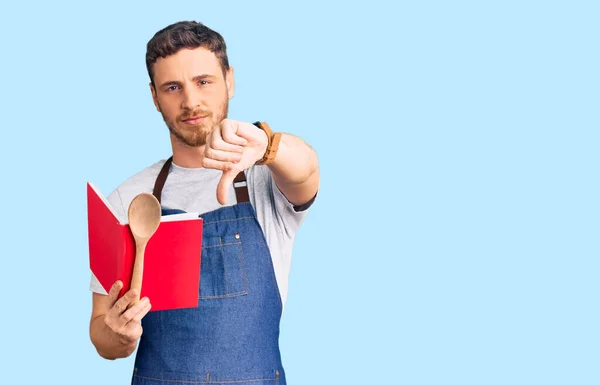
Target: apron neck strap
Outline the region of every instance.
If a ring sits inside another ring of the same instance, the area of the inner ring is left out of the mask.
[[[236,195],[237,203],[249,202],[249,196],[245,174],[245,172],[240,172],[235,178],[233,183]],[[157,199],[160,204],[161,198],[162,190],[166,181],[172,162],[172,156],[167,159],[167,160],[160,171],[154,185],[153,194]]]

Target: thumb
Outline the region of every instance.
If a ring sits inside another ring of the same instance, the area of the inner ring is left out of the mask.
[[[239,171],[235,169],[230,169],[232,170],[224,171],[217,187],[217,199],[219,203],[223,205],[226,204],[227,196],[230,188],[235,178]]]
[[[118,280],[113,284],[108,294],[109,303],[110,307],[112,307],[118,299],[119,294],[121,289],[122,289],[123,285],[122,281]]]

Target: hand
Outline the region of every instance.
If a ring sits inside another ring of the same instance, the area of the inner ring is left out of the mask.
[[[268,143],[268,138],[264,131],[250,123],[236,121],[228,119],[224,119],[207,137],[203,162],[203,167],[222,170],[223,174],[217,188],[217,198],[220,204],[225,204],[228,192],[234,180],[238,173],[249,168],[264,156]]]
[[[151,305],[147,297],[142,298],[141,300],[134,304],[133,303],[138,294],[136,289],[129,290],[124,296],[117,300],[120,291],[122,287],[122,281],[116,281],[111,288],[109,294],[109,302],[112,306],[106,313],[104,319],[105,325],[116,334],[120,342],[126,345],[134,342],[138,340],[142,334],[141,319],[151,310]],[[131,304],[131,307],[127,307]]]

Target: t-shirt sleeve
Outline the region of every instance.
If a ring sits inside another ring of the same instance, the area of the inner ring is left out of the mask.
[[[91,273],[90,288],[89,286],[90,290],[91,291],[95,293],[107,295],[108,294],[99,281],[93,273]]]
[[[124,205],[119,189],[115,189],[107,198],[112,210],[120,221],[123,222],[127,221],[127,211],[124,206]]]
[[[291,234],[295,234],[298,230],[305,217],[309,209],[313,203],[316,197],[316,195],[308,202],[300,206],[296,206],[289,201],[277,186],[270,170],[266,167],[263,168],[266,169],[266,174],[267,183],[271,190],[276,214],[281,220],[285,228],[286,233]]]
[[[115,189],[107,198],[112,210],[115,214],[121,221],[126,214],[121,199],[118,189]],[[108,294],[94,274],[91,271],[91,276],[89,290],[95,293],[102,294]]]

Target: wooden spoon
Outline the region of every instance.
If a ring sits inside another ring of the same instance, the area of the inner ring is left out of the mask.
[[[137,289],[138,293],[137,297],[130,303],[130,307],[139,301],[142,283],[144,258],[144,254],[147,243],[159,226],[161,217],[161,206],[155,196],[149,193],[141,193],[134,198],[131,202],[128,209],[128,215],[129,225],[136,244],[136,254],[131,282],[130,289]]]

